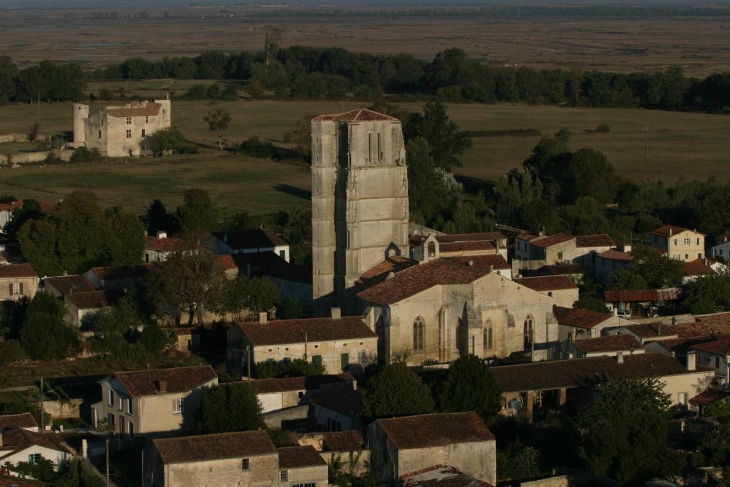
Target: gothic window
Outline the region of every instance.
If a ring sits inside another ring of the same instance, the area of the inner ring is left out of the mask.
[[[424,323],[422,318],[418,317],[414,322],[413,327],[413,352],[424,352]]]
[[[485,325],[484,331],[483,342],[483,346],[484,350],[493,350],[494,348],[493,324],[489,320]]]
[[[377,135],[377,160],[382,163],[382,159],[383,153],[382,155],[381,140],[381,135],[379,132]]]
[[[532,316],[528,315],[525,320],[524,325],[524,347],[527,348],[533,343],[534,333],[534,320]]]

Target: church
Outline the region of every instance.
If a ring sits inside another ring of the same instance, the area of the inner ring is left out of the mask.
[[[452,362],[464,354],[499,358],[522,352],[531,354],[534,360],[547,360],[558,341],[558,323],[552,312],[554,301],[551,293],[538,291],[513,281],[506,259],[506,236],[496,233],[449,236],[418,226],[420,235],[409,235],[408,190],[406,155],[400,120],[364,108],[340,114],[319,116],[312,120],[312,199],[313,293],[316,314],[325,315],[331,307],[340,307],[347,315],[362,315],[379,338],[379,355],[382,362],[389,363],[397,356],[407,356],[409,365]]]

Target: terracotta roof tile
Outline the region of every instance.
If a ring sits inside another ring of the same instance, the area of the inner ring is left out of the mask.
[[[495,440],[493,435],[475,412],[464,412],[460,413],[440,413],[376,420],[396,447],[402,450],[437,447],[460,443],[482,442]]]
[[[358,415],[360,411],[362,402],[362,392],[360,389],[345,391],[334,389],[323,391],[311,399],[312,403],[344,415]]]
[[[467,242],[470,241],[486,241],[505,240],[508,238],[500,232],[485,232],[481,233],[455,234],[435,235],[436,240],[440,243]]]
[[[625,325],[621,327],[626,329],[639,338],[646,339],[664,337],[671,337],[678,338],[677,331],[672,329],[670,325],[666,325],[659,323],[642,323],[644,324]]]
[[[582,248],[591,247],[613,247],[616,245],[613,239],[607,234],[598,234],[594,235],[588,235],[576,236],[576,247]]]
[[[328,432],[322,434],[323,441],[322,446],[322,451],[341,452],[359,451],[364,449],[364,442],[358,431],[342,431],[340,432]]]
[[[704,263],[703,259],[698,259],[688,262],[683,262],[683,275],[688,277],[701,276],[711,275],[716,274],[716,271]]]
[[[30,413],[19,413],[21,414],[0,415],[0,430],[8,428],[38,428],[38,424]]]
[[[538,269],[538,273],[542,275],[550,275],[554,276],[565,275],[580,275],[584,274],[583,268],[578,264],[558,264],[554,265],[546,265]]]
[[[616,334],[594,338],[578,340],[573,341],[573,345],[579,350],[585,353],[608,352],[634,350],[639,350],[644,348],[636,339],[633,335],[627,334]]]
[[[575,237],[570,235],[560,233],[549,236],[543,236],[535,238],[530,241],[530,245],[541,248],[545,248],[562,243],[568,242],[575,239]]]
[[[354,377],[349,374],[343,373],[344,374],[299,377],[262,379],[254,380],[248,382],[256,394],[262,394],[276,392],[282,392],[301,391],[318,389],[324,385],[353,383]],[[236,383],[226,383],[230,385]]]
[[[597,326],[611,318],[611,315],[596,312],[582,309],[576,309],[563,307],[555,305],[553,307],[553,313],[560,325],[576,327],[586,329],[591,329]]]
[[[35,445],[53,450],[71,454],[73,452],[67,447],[63,443],[55,434],[42,434],[18,428],[11,428],[3,431],[2,437],[3,443],[0,449],[0,460],[11,455],[15,452],[21,451]]]
[[[730,392],[716,389],[708,389],[688,400],[692,404],[707,406],[706,405],[712,404],[725,399],[730,396]]]
[[[136,264],[134,265],[95,267],[90,270],[102,282],[110,280],[121,279],[144,279],[149,273],[153,266],[152,264]]]
[[[399,121],[399,119],[363,108],[358,109],[339,114],[329,115],[322,115],[317,117],[312,120],[312,123],[318,122],[329,121],[354,122],[363,121]]]
[[[125,295],[124,291],[94,291],[92,292],[75,292],[64,295],[64,300],[72,304],[79,310],[98,309],[112,306],[115,303]]]
[[[17,200],[10,203],[0,203],[0,211],[6,211],[11,212],[18,208],[21,208],[23,203],[23,202],[22,198],[21,200]]]
[[[633,255],[628,252],[624,252],[612,249],[596,254],[603,259],[620,261],[625,262],[629,262],[633,261]]]
[[[161,238],[150,236],[145,236],[145,250],[153,250],[161,252],[182,252],[190,249],[190,245],[186,242],[184,240],[172,237],[170,238]]]
[[[374,266],[362,274],[358,282],[370,286],[383,282],[391,272],[396,273],[413,266],[418,265],[418,261],[416,260],[394,255],[387,258]]]
[[[604,291],[604,301],[608,303],[631,302],[645,302],[668,301],[679,300],[680,288],[666,288],[668,289],[649,290]]]
[[[120,107],[107,107],[106,110],[108,116],[119,118],[142,116],[157,116],[162,106],[161,104],[150,102],[146,102],[146,106],[142,106],[144,102],[131,102],[130,106]]]
[[[666,237],[673,236],[686,231],[692,231],[701,235],[705,235],[698,232],[682,227],[671,225],[664,225],[648,233],[654,235]]]
[[[516,238],[517,239],[524,241],[530,242],[540,237],[542,237],[541,236],[532,232],[524,232],[517,235]]]
[[[227,245],[231,248],[235,250],[270,248],[289,245],[283,238],[267,229],[256,229],[252,230],[216,232],[211,233],[214,237]]]
[[[505,259],[499,254],[495,254],[491,255],[466,256],[452,257],[443,257],[439,258],[448,262],[460,265],[469,266],[479,269],[488,270],[509,270],[511,268]]]
[[[715,355],[726,356],[730,353],[730,338],[722,338],[691,346],[691,349]]]
[[[0,279],[27,278],[39,277],[30,264],[24,263],[22,264],[16,264],[0,265]]]
[[[244,322],[238,325],[253,346],[258,346],[284,344],[303,343],[305,338],[305,332],[309,342],[372,338],[376,338],[377,334],[370,329],[360,317],[344,317],[339,319],[326,318],[297,319],[272,321],[264,324]]]
[[[264,269],[268,270],[279,266],[287,265],[287,261],[277,254],[271,251],[244,253],[228,254],[224,254],[216,255],[216,259],[222,264],[225,270],[230,270],[237,269],[245,271],[250,266],[252,273],[257,274],[260,270]]]
[[[276,448],[265,431],[260,430],[256,431],[249,431],[217,434],[152,440],[165,465],[208,461],[223,459],[250,457],[278,453]]]
[[[279,469],[291,469],[312,467],[323,466],[327,466],[327,462],[322,457],[313,446],[295,446],[279,448],[277,449],[279,457]]]
[[[154,381],[164,380],[166,384],[166,394],[188,392],[217,378],[216,374],[208,364],[203,366],[183,367],[163,369],[148,370],[125,372],[115,372],[114,375],[130,394],[134,397],[154,396],[160,394]]]
[[[465,241],[461,242],[447,242],[439,244],[439,253],[467,252],[468,251],[482,251],[486,252],[491,251],[495,251],[496,247],[489,241]]]
[[[398,273],[392,278],[359,293],[358,297],[365,301],[380,304],[393,304],[438,285],[461,284],[468,284],[489,274],[489,270],[480,269],[470,266],[462,266],[443,259],[439,259],[408,268]]]
[[[83,275],[71,275],[67,276],[47,277],[44,281],[44,288],[52,287],[63,295],[81,292],[92,292],[96,290],[92,283]]]
[[[557,276],[547,276],[529,277],[514,279],[514,282],[539,292],[544,291],[558,290],[577,289],[578,287],[569,277],[562,275]]]

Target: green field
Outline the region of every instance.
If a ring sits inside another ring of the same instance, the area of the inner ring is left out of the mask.
[[[75,165],[19,168],[0,171],[0,193],[52,201],[77,188],[95,191],[105,205],[120,204],[139,212],[153,199],[160,198],[171,208],[180,203],[182,191],[190,187],[201,187],[211,192],[218,203],[233,212],[243,210],[260,213],[282,208],[309,205],[310,175],[307,167],[220,153],[216,150],[203,150],[200,155],[162,158],[118,159],[103,165]],[[572,149],[588,147],[603,150],[622,175],[635,179],[652,178],[671,184],[680,179],[704,179],[710,176],[724,177],[730,167],[730,120],[728,116],[643,110],[569,108],[515,105],[453,105],[448,106],[450,116],[465,130],[490,130],[537,129],[547,135],[565,127],[573,132]],[[356,102],[240,101],[233,102],[173,102],[173,121],[191,140],[214,145],[216,140],[201,118],[212,108],[225,108],[233,113],[233,124],[225,135],[228,142],[235,145],[253,135],[276,141],[297,121],[306,115],[340,112],[362,106]],[[464,156],[464,167],[456,170],[458,174],[480,179],[495,180],[512,168],[519,167],[541,137],[474,137],[474,147]],[[0,110],[0,134],[23,132],[38,118],[43,134],[66,132],[72,129],[70,104],[41,104],[39,119],[36,105],[10,105]],[[601,122],[611,126],[611,133],[592,132]],[[404,104],[404,108],[416,110],[421,104]],[[646,129],[648,125],[649,153],[646,157]]]

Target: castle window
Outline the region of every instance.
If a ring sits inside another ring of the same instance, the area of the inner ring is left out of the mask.
[[[126,120],[126,124],[128,124],[128,125],[132,124],[132,119],[131,117],[127,117]]]
[[[146,131],[147,130],[143,129],[141,131],[141,137],[145,138],[144,137],[146,136]]]
[[[414,322],[413,327],[413,352],[424,352],[424,323],[422,318],[418,317]]]
[[[149,123],[149,116],[146,116],[145,118],[145,122],[148,123]]]
[[[127,130],[126,133],[126,138],[131,138],[132,136],[132,132],[131,130]]]
[[[100,129],[98,132],[98,138],[101,138],[102,136],[102,132]]]
[[[485,326],[483,334],[484,334],[483,339],[483,346],[484,350],[491,350],[494,348],[493,343],[493,328],[491,322],[487,322]]]
[[[104,125],[104,121],[102,118],[100,121],[100,125],[102,126]]]
[[[524,323],[524,347],[527,348],[533,343],[534,333],[534,321],[533,317],[528,315]]]
[[[380,162],[382,162],[382,156],[381,139],[381,135],[379,132],[377,135],[377,160]]]

